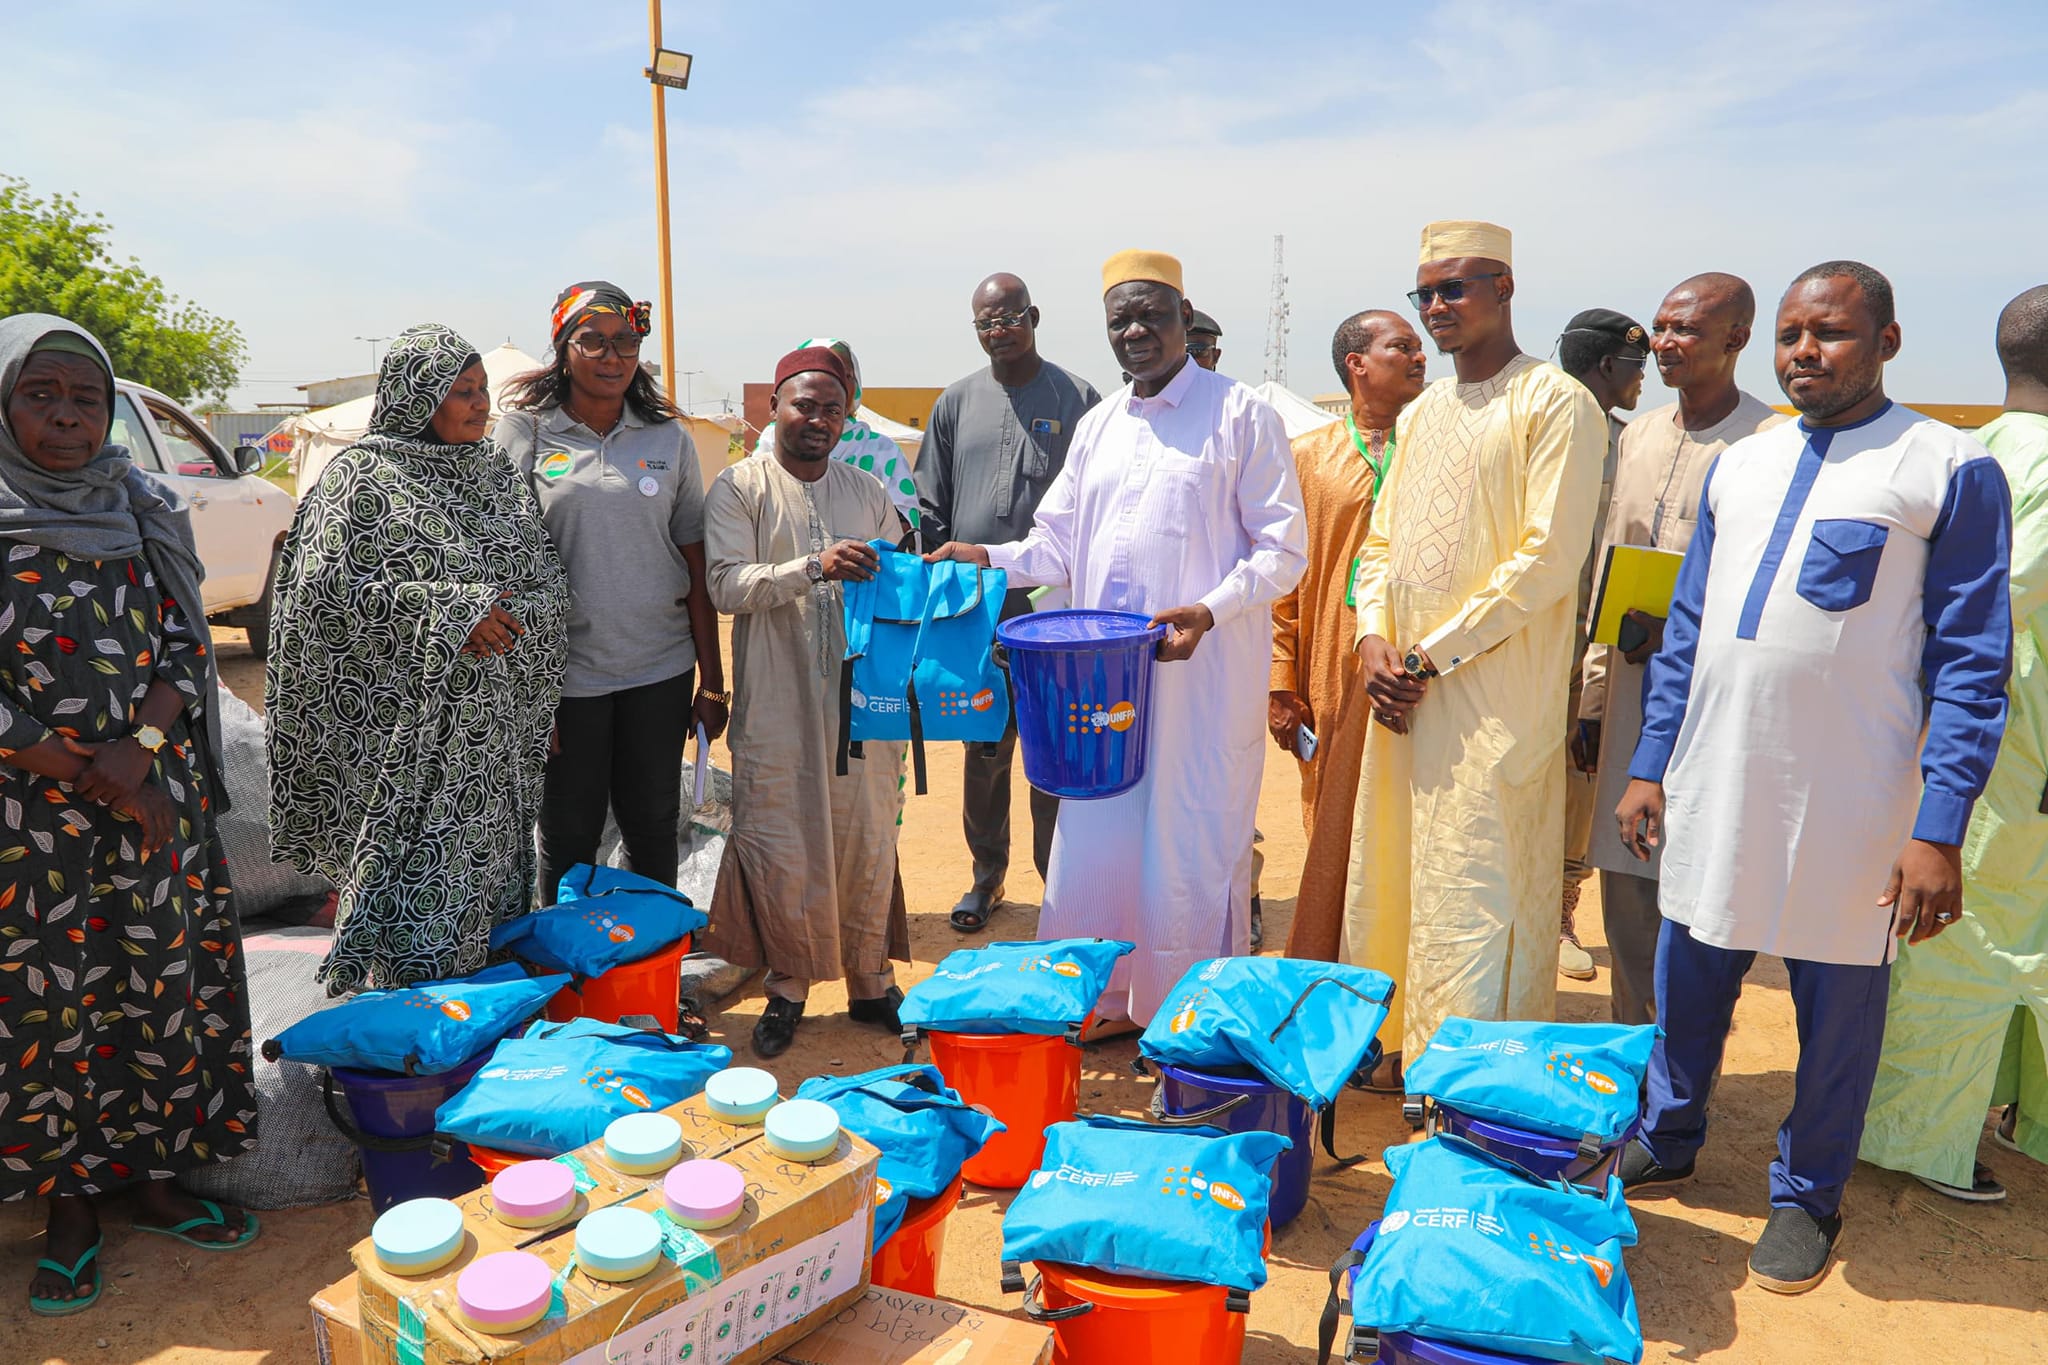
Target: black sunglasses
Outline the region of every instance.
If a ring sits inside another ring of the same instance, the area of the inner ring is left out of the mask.
[[[1186,344],[1187,354],[1192,357],[1200,357],[1210,353],[1216,349],[1214,342],[1190,340]]]
[[[1000,329],[1013,330],[1021,327],[1030,321],[1028,311],[1018,311],[1005,314],[999,314],[986,318],[975,319],[973,324],[976,331],[985,335]]]
[[[1480,281],[1504,277],[1508,272],[1503,271],[1461,278],[1454,278],[1443,281],[1437,285],[1421,287],[1409,292],[1407,297],[1413,307],[1419,311],[1427,309],[1435,299],[1440,298],[1447,303],[1458,303],[1464,296],[1466,286]]]

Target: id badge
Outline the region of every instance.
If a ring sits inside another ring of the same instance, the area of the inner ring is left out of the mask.
[[[1362,555],[1355,557],[1349,575],[1344,601],[1345,607],[1356,608],[1356,589],[1362,566]]]

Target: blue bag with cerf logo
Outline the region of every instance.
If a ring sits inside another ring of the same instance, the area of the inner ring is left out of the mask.
[[[1644,1346],[1636,1304],[1621,1252],[1636,1243],[1637,1231],[1617,1179],[1609,1178],[1604,1196],[1596,1199],[1566,1184],[1543,1184],[1455,1137],[1438,1137],[1418,1144],[1389,1148],[1384,1159],[1395,1182],[1352,1287],[1353,1348],[1364,1333],[1408,1332],[1427,1340],[1582,1365],[1640,1361]]]
[[[1118,959],[1134,951],[1134,943],[1117,940],[1076,938],[1059,940],[997,943],[948,953],[931,977],[910,987],[898,1011],[904,1029],[977,1034],[1029,1034],[1057,1036],[1081,1025],[1108,985]]]
[[[1639,1117],[1644,1080],[1659,1030],[1653,1025],[1573,1024],[1524,1021],[1480,1021],[1453,1016],[1444,1021],[1421,1055],[1403,1068],[1407,1094],[1428,1097],[1467,1116],[1501,1122],[1551,1136],[1588,1139],[1601,1148],[1620,1142]]]
[[[710,1075],[730,1065],[732,1054],[727,1047],[694,1043],[679,1037],[581,1017],[563,1023],[537,1022],[522,1036],[504,1040],[464,1088],[442,1103],[436,1113],[436,1130],[464,1141],[511,1153],[551,1157],[595,1141],[613,1119],[631,1113],[663,1109],[699,1093]]]
[[[846,582],[842,588],[846,645],[841,678],[841,728],[837,770],[842,776],[862,741],[908,740],[911,744],[916,793],[926,792],[925,740],[998,743],[1007,729],[1010,713],[1007,682],[994,657],[995,632],[1007,591],[1006,573],[956,561],[929,562],[877,539],[878,570],[872,579]]]
[[[507,949],[546,968],[591,978],[619,965],[652,956],[704,928],[709,918],[676,888],[622,869],[579,864],[562,877],[557,905],[504,922],[493,931],[490,942],[493,949]]]
[[[1396,985],[1388,975],[1364,968],[1289,958],[1232,957],[1197,963],[1180,979],[1139,1040],[1140,1055],[1150,1060],[1201,1068],[1249,1066],[1317,1111],[1328,1106],[1373,1050]]]
[[[847,1077],[813,1077],[802,1082],[794,1097],[825,1102],[838,1114],[841,1126],[881,1151],[876,1183],[875,1250],[880,1250],[899,1229],[912,1199],[930,1199],[958,1180],[964,1162],[978,1154],[990,1136],[1006,1127],[1001,1121],[968,1106],[934,1066],[901,1064]]]
[[[1160,1127],[1122,1118],[1093,1117],[1049,1126],[1042,1164],[1012,1201],[1004,1217],[1002,1255],[1008,1281],[1023,1261],[1044,1261],[1164,1280],[1208,1284],[1249,1292],[1266,1282],[1265,1245],[1272,1166],[1292,1142],[1280,1134],[1262,1131],[1227,1134],[1211,1128]]]
[[[517,963],[500,963],[467,976],[399,988],[365,991],[306,1017],[264,1044],[264,1054],[310,1064],[428,1075],[449,1071],[498,1042],[534,1015],[571,979],[565,975],[529,977]]]

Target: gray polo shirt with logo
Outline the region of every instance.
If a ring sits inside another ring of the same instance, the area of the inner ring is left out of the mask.
[[[704,540],[703,488],[695,447],[681,422],[645,423],[628,404],[613,430],[602,438],[560,409],[504,414],[493,433],[537,496],[545,524],[567,570],[572,599],[568,623],[568,662],[563,692],[566,697],[601,696],[674,678],[695,667],[697,653],[685,605],[692,578],[678,546]]]

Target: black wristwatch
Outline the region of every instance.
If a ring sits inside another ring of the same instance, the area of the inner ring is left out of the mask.
[[[1406,654],[1403,660],[1404,671],[1412,678],[1427,680],[1439,676],[1439,671],[1434,667],[1426,663],[1419,648],[1411,648]]]

